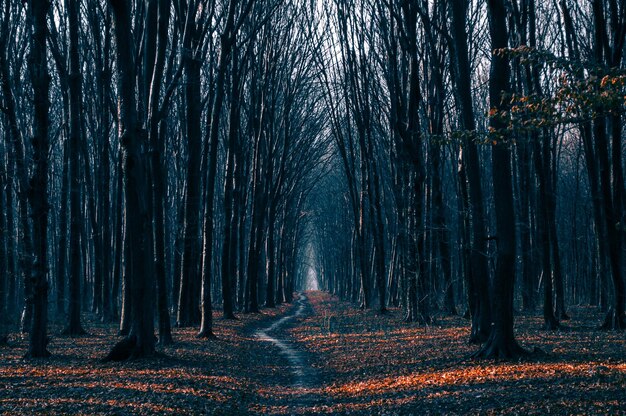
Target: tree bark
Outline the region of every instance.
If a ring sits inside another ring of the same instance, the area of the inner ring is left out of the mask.
[[[467,36],[465,32],[466,13],[468,4],[467,0],[453,0],[452,5],[453,20],[452,28],[456,54],[455,59],[457,77],[458,97],[461,113],[461,125],[465,130],[467,137],[463,147],[465,151],[463,159],[469,190],[469,207],[471,218],[470,249],[470,275],[471,283],[469,296],[474,300],[470,302],[472,323],[470,342],[477,343],[484,342],[489,336],[491,325],[491,312],[489,300],[489,274],[487,262],[487,245],[484,206],[484,200],[480,175],[480,163],[474,134],[475,130],[475,122],[472,99],[471,86],[471,77],[467,41]]]
[[[67,0],[69,35],[70,40],[69,49],[70,70],[69,75],[69,97],[70,101],[69,114],[69,149],[70,155],[69,159],[70,193],[70,266],[68,324],[62,334],[73,336],[86,334],[80,320],[81,307],[81,293],[80,286],[82,278],[80,240],[80,236],[82,217],[81,213],[80,170],[80,154],[79,150],[81,145],[82,92],[78,45],[79,23],[79,0]]]
[[[31,282],[33,313],[27,357],[32,358],[48,357],[50,354],[47,350],[47,314],[48,288],[47,275],[48,215],[49,209],[47,193],[49,163],[48,158],[49,139],[48,135],[49,123],[48,117],[49,105],[49,88],[50,78],[47,65],[47,17],[50,4],[49,0],[31,0],[29,5],[32,21],[31,54],[31,76],[33,88],[33,105],[34,109],[33,124],[33,160],[34,168],[30,183],[29,197],[33,222],[33,253],[34,261],[32,273],[28,278]]]
[[[2,71],[2,94],[4,98],[5,113],[7,117],[13,158],[15,162],[15,170],[19,189],[17,193],[19,222],[22,234],[22,252],[19,256],[19,264],[24,284],[24,306],[20,324],[22,333],[27,333],[32,323],[32,281],[31,277],[33,273],[33,238],[28,209],[29,203],[30,185],[26,163],[24,138],[19,129],[15,98],[12,91],[9,63],[7,55],[8,49],[7,45],[8,31],[2,31],[0,38],[0,71]]]
[[[165,233],[165,216],[164,212],[165,194],[165,183],[164,179],[166,172],[163,163],[165,130],[167,125],[162,122],[163,115],[160,110],[160,81],[163,75],[165,63],[165,55],[168,42],[167,38],[170,15],[170,0],[153,0],[148,3],[146,13],[148,20],[146,27],[147,34],[146,51],[144,58],[144,64],[146,72],[146,90],[148,114],[147,121],[148,139],[151,150],[151,174],[153,218],[152,234],[153,238],[154,262],[157,287],[157,301],[159,336],[159,344],[168,345],[173,343],[167,297],[166,276]]]
[[[146,186],[146,172],[142,149],[145,141],[145,136],[138,127],[135,94],[135,64],[130,42],[132,38],[131,31],[130,6],[125,0],[109,0],[114,16],[114,23],[118,79],[118,131],[121,145],[125,203],[124,220],[126,230],[125,266],[131,286],[132,310],[131,326],[129,336],[113,347],[106,360],[123,360],[129,358],[138,358],[154,354],[155,344],[153,314],[153,268],[148,254],[150,250],[148,246],[150,229],[147,201],[145,192]]]
[[[492,179],[495,198],[495,206],[497,237],[497,261],[494,279],[492,308],[493,314],[493,327],[488,339],[483,346],[474,356],[480,358],[513,359],[527,352],[517,343],[514,334],[513,296],[514,298],[516,233],[511,167],[511,144],[506,130],[507,124],[497,117],[491,117],[489,124],[495,135],[492,150]],[[489,86],[490,107],[498,112],[506,110],[506,95],[510,93],[510,69],[508,58],[502,55],[500,50],[507,47],[508,31],[506,21],[506,9],[503,0],[488,0],[489,27],[492,53]]]
[[[237,283],[237,253],[236,249],[237,239],[237,220],[235,216],[235,204],[238,203],[235,173],[237,160],[236,155],[237,151],[240,119],[239,86],[239,69],[237,52],[233,50],[231,77],[232,75],[230,98],[229,121],[229,128],[227,146],[226,174],[224,184],[224,240],[222,248],[221,279],[222,289],[223,311],[224,318],[231,319],[235,318],[233,310],[233,282]]]
[[[201,146],[200,75],[201,64],[197,57],[187,56],[184,58],[185,76],[185,83],[187,139],[187,190],[185,196],[185,210],[184,249],[181,269],[177,321],[177,327],[187,327],[200,322],[198,291],[201,279],[199,266],[201,259],[199,250],[200,222],[201,175],[200,166]],[[186,53],[190,55],[192,48],[196,47],[197,39],[189,39],[185,47]],[[191,25],[196,25],[193,18]],[[188,26],[189,31],[196,31]],[[191,38],[192,34],[186,35]]]

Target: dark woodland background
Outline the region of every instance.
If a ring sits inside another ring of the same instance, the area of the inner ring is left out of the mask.
[[[177,342],[171,328],[191,328],[199,338],[214,339],[214,320],[253,319],[245,316],[293,302],[295,293],[316,288],[384,316],[400,317],[399,327],[429,326],[448,316],[465,315],[474,358],[514,359],[545,354],[540,339],[534,352],[518,344],[514,330],[515,315],[542,316],[523,325],[553,331],[566,328],[571,311],[583,311],[587,324],[617,333],[617,354],[623,356],[626,292],[626,191],[624,177],[624,143],[626,4],[617,0],[494,0],[482,1],[372,0],[0,0],[0,342],[24,345],[26,357],[46,357],[59,351],[50,345],[57,336],[88,336],[114,324],[121,335],[98,347],[101,359],[118,361],[155,355],[157,349]],[[331,300],[313,292],[311,302],[318,313]]]

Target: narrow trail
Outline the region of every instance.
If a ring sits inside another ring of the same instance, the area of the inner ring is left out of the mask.
[[[320,398],[311,392],[320,385],[319,377],[316,371],[310,363],[311,357],[303,348],[298,348],[297,343],[289,339],[287,329],[296,319],[306,316],[310,311],[308,300],[305,294],[299,292],[299,297],[290,313],[278,319],[266,327],[259,329],[254,332],[254,336],[261,341],[270,343],[279,350],[280,354],[287,360],[288,365],[287,367],[291,373],[292,379],[292,386],[294,390],[294,395],[287,406],[298,408],[305,408],[316,403]]]

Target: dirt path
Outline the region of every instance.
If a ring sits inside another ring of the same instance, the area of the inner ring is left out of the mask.
[[[293,307],[283,316],[273,321],[267,322],[259,328],[254,330],[253,334],[256,341],[265,344],[265,350],[270,352],[264,364],[276,368],[281,375],[272,380],[266,380],[266,386],[271,392],[259,403],[257,409],[260,413],[267,414],[277,413],[284,414],[298,414],[315,412],[314,408],[322,401],[318,394],[321,382],[319,375],[314,367],[316,357],[290,335],[290,330],[300,325],[302,320],[310,317],[313,313],[306,294],[299,293]]]
[[[288,360],[290,369],[294,378],[293,386],[296,388],[310,388],[316,386],[316,376],[314,371],[305,357],[305,351],[297,348],[293,341],[285,339],[285,329],[287,325],[295,319],[304,315],[308,302],[306,295],[300,294],[295,307],[290,314],[284,316],[277,320],[267,327],[259,330],[255,331],[255,335],[260,341],[269,342],[275,345],[283,356]]]

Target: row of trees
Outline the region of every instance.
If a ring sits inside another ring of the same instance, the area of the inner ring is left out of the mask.
[[[318,41],[326,45],[317,57],[335,154],[331,176],[317,188],[309,206],[315,213],[316,268],[325,288],[369,308],[374,302],[383,313],[388,302],[405,307],[407,321],[429,322],[434,312],[456,313],[459,302],[465,304],[472,321],[471,342],[485,343],[476,356],[512,357],[523,353],[513,339],[514,304],[530,312],[542,305],[545,329],[557,329],[567,317],[567,303],[600,305],[606,313],[603,328],[624,329],[624,193],[622,129],[626,6],[610,0],[544,3],[526,0],[475,2],[465,0],[409,2],[328,0],[320,24],[324,26]]]
[[[199,326],[199,337],[212,338],[213,303],[220,304],[225,318],[288,301],[314,268],[323,288],[383,314],[389,304],[403,306],[408,321],[429,322],[437,309],[456,314],[461,304],[473,321],[470,341],[484,344],[477,356],[511,357],[524,353],[515,342],[513,332],[514,304],[532,312],[541,303],[546,328],[555,330],[566,317],[566,304],[576,302],[603,306],[606,328],[624,329],[624,197],[622,125],[626,7],[614,0],[539,4],[534,0],[447,1],[283,0],[78,0],[0,1],[0,79],[2,90],[0,165],[0,311],[3,324],[17,321],[30,336],[29,356],[46,356],[48,310],[68,335],[83,335],[82,312],[89,310],[108,323],[119,319],[123,339],[107,356],[111,360],[152,354],[156,321],[161,344],[172,343],[171,326]]]
[[[317,177],[325,173],[327,141],[322,133],[324,118],[311,69],[312,45],[304,28],[313,11],[311,4],[295,1],[257,2],[253,0],[47,1],[16,2],[4,0],[1,7],[2,133],[0,277],[0,305],[4,332],[21,311],[21,329],[30,333],[29,357],[47,356],[47,313],[65,325],[64,335],[84,335],[82,312],[91,311],[106,323],[119,319],[123,340],[112,349],[109,360],[150,355],[155,349],[155,321],[161,344],[171,343],[171,318],[180,327],[200,325],[200,337],[212,337],[212,302],[222,303],[225,318],[235,318],[236,311],[257,312],[262,303],[269,307],[292,299],[305,235],[303,205]]]

